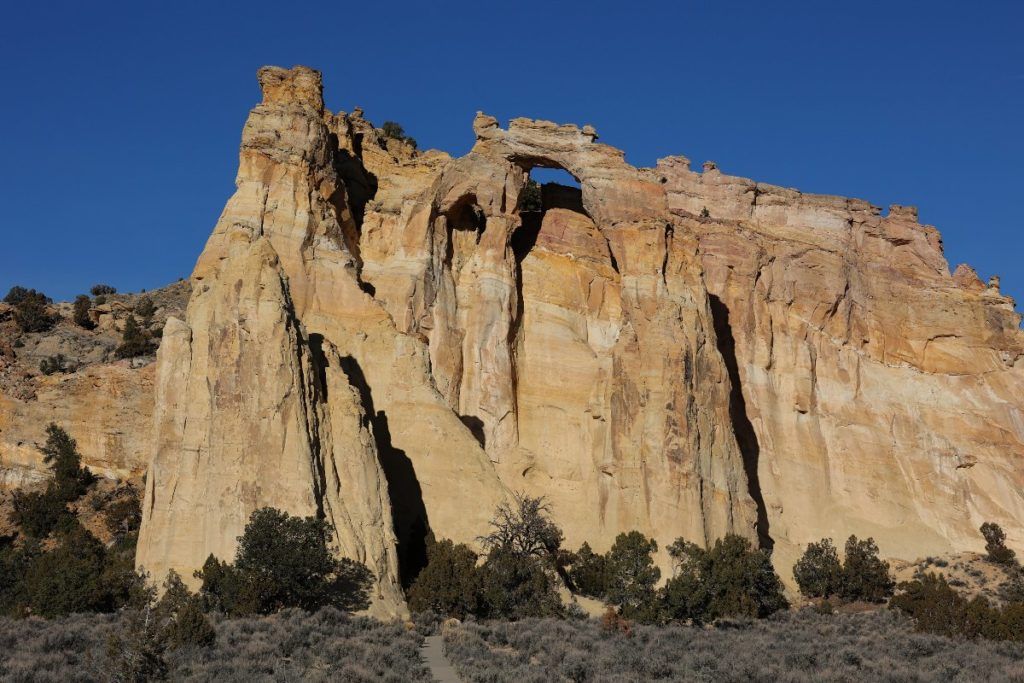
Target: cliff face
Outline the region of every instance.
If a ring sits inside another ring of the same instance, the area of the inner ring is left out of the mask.
[[[757,516],[729,415],[728,371],[714,343],[713,321],[693,233],[674,235],[664,192],[653,173],[629,167],[616,149],[594,143],[590,131],[520,120],[505,132],[489,117],[477,116],[477,146],[462,160],[435,153],[419,155],[402,142],[384,140],[363,118],[324,112],[316,71],[269,69],[259,72],[265,100],[251,114],[244,131],[237,189],[193,273],[194,292],[184,322],[168,323],[157,364],[154,459],[150,467],[138,563],[158,575],[173,566],[185,576],[211,552],[228,557],[250,511],[266,504],[306,514],[323,511],[336,525],[342,549],[365,561],[382,578],[378,609],[399,610],[395,586],[421,567],[426,533],[472,543],[485,530],[494,506],[514,489],[548,496],[570,542],[607,546],[618,532],[638,528],[666,545],[679,535],[701,541],[732,531],[753,535]],[[548,190],[551,211],[521,217],[517,202],[533,166],[562,166],[581,179],[582,192]]]
[[[666,546],[679,535],[703,543],[730,531],[768,546],[786,578],[800,545],[823,536],[873,535],[886,555],[908,557],[981,547],[976,528],[986,519],[1003,525],[1013,546],[1024,548],[1024,391],[1024,339],[1012,303],[964,267],[951,277],[935,229],[919,225],[912,209],[893,207],[888,216],[863,201],[810,195],[723,175],[711,166],[697,174],[678,156],[647,170],[628,166],[621,151],[597,142],[594,130],[516,118],[503,130],[492,117],[477,114],[474,149],[459,160],[386,138],[360,115],[325,111],[319,73],[300,67],[259,71],[263,97],[243,130],[237,186],[193,271],[191,299],[183,319],[169,319],[151,381],[152,441],[138,563],[159,577],[171,567],[187,578],[211,553],[230,558],[249,513],[264,505],[327,518],[337,531],[338,551],[366,562],[379,578],[374,609],[383,614],[402,612],[401,588],[423,564],[426,534],[474,543],[498,502],[514,491],[547,496],[570,544],[606,549],[620,532],[638,529]],[[521,202],[531,168],[563,168],[581,187],[544,186],[541,211],[527,211]]]
[[[712,306],[723,330],[718,341],[742,391],[741,401],[749,421],[745,446],[758,457],[760,483],[782,567],[791,564],[802,543],[828,535],[874,535],[884,554],[908,557],[981,547],[977,529],[985,520],[1001,523],[1017,546],[1024,542],[1022,485],[1024,481],[1024,338],[1011,300],[999,294],[997,280],[985,286],[970,267],[960,266],[951,277],[936,229],[918,224],[916,208],[893,206],[884,218],[879,209],[859,200],[807,194],[724,175],[709,164],[702,173],[691,172],[685,159],[671,158],[659,162],[671,210],[681,228],[697,234]]]

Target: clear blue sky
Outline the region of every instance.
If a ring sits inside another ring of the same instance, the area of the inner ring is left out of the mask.
[[[599,2],[415,3],[321,2],[87,2],[7,3],[0,21],[0,54],[4,67],[0,116],[4,152],[0,178],[0,291],[18,282],[66,299],[102,280],[123,290],[158,287],[188,274],[233,187],[241,126],[259,96],[254,71],[263,64],[305,64],[323,70],[328,107],[348,111],[360,104],[372,121],[397,120],[425,146],[464,154],[472,144],[471,120],[478,109],[505,120],[519,115],[595,125],[603,141],[626,150],[629,162],[649,166],[662,156],[683,153],[698,163],[711,158],[725,172],[809,191],[860,197],[882,206],[899,203],[919,205],[922,220],[940,227],[950,263],[969,262],[985,277],[1001,274],[1005,291],[1024,300],[1024,276],[1019,261],[1024,249],[1024,2]]]

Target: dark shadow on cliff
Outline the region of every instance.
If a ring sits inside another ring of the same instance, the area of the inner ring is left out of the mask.
[[[470,431],[482,448],[486,448],[486,436],[483,421],[478,417],[471,415],[460,415],[459,418]]]
[[[725,363],[731,384],[730,403],[730,416],[733,430],[741,452],[747,481],[749,494],[756,504],[757,512],[756,527],[760,548],[770,553],[775,543],[769,534],[769,520],[760,484],[758,471],[760,450],[759,442],[753,426],[747,414],[738,367],[735,348],[735,341],[729,319],[729,309],[717,296],[709,294],[710,304],[719,351]]]
[[[420,485],[411,461],[404,451],[393,446],[386,412],[375,410],[371,390],[363,372],[355,358],[346,355],[341,362],[341,367],[352,385],[359,393],[366,420],[371,426],[381,465],[387,481],[396,538],[400,577],[403,587],[408,587],[427,563],[426,549],[429,525]]]
[[[307,344],[315,380],[315,389],[320,395],[322,401],[325,403],[329,400],[326,377],[328,362],[323,350],[324,335],[314,333],[309,335]],[[313,482],[314,488],[314,497],[316,502],[318,519],[325,519],[324,500],[326,481],[326,476],[319,438],[318,435],[311,444],[314,450],[314,465],[317,472]]]

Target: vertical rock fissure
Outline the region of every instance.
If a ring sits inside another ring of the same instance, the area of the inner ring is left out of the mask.
[[[513,252],[514,262],[514,281],[516,293],[515,311],[509,327],[508,337],[509,349],[512,356],[510,360],[512,394],[517,420],[521,413],[519,403],[519,359],[525,306],[524,299],[522,262],[533,248],[538,238],[543,218],[543,211],[532,211],[520,213],[520,225],[513,232],[510,239],[510,246]]]
[[[719,297],[709,294],[710,305],[718,349],[724,361],[731,385],[729,403],[729,412],[733,430],[741,453],[749,494],[755,503],[757,511],[756,528],[760,548],[770,552],[775,544],[769,533],[769,521],[759,478],[759,464],[760,446],[756,432],[747,414],[735,348],[735,341],[729,319],[729,309]]]
[[[318,404],[326,404],[328,397],[326,375],[327,363],[323,348],[323,336],[319,334],[310,334],[307,342],[310,358],[313,403],[307,407],[308,412],[310,444],[313,457],[313,490],[317,511],[317,518],[322,519],[326,518],[325,502],[327,482],[323,451],[322,427],[319,416],[314,406]],[[299,368],[304,367],[300,361]]]
[[[407,589],[426,564],[426,546],[430,529],[421,487],[410,459],[406,452],[393,446],[387,414],[383,410],[375,411],[371,389],[357,360],[350,355],[341,358],[341,368],[350,383],[358,392],[365,416],[366,426],[370,427],[376,444],[379,460],[387,482],[397,546],[400,582]]]

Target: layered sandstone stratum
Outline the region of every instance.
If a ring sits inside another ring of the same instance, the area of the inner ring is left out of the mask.
[[[327,518],[337,531],[339,551],[363,561],[378,575],[375,610],[381,614],[402,612],[401,586],[421,565],[426,534],[475,543],[497,503],[516,490],[547,497],[571,547],[585,541],[603,551],[619,532],[637,529],[666,546],[678,536],[704,543],[730,531],[747,535],[769,549],[784,578],[803,545],[824,536],[873,535],[885,555],[906,558],[981,548],[977,527],[985,520],[1002,524],[1012,546],[1024,551],[1024,336],[1012,301],[963,265],[951,276],[936,229],[918,223],[915,208],[893,206],[887,214],[861,200],[809,194],[725,175],[709,164],[696,173],[684,157],[663,158],[654,169],[634,168],[590,128],[515,118],[504,130],[492,116],[476,115],[474,149],[459,159],[387,138],[361,115],[325,111],[318,71],[269,67],[258,72],[263,98],[245,124],[235,191],[195,267],[187,313],[166,323],[155,370],[135,370],[138,385],[126,400],[152,406],[152,426],[124,416],[149,467],[137,563],[159,577],[171,567],[187,578],[212,553],[229,558],[250,512],[264,505]],[[521,210],[529,170],[538,167],[565,169],[581,187],[544,186],[541,212]]]

